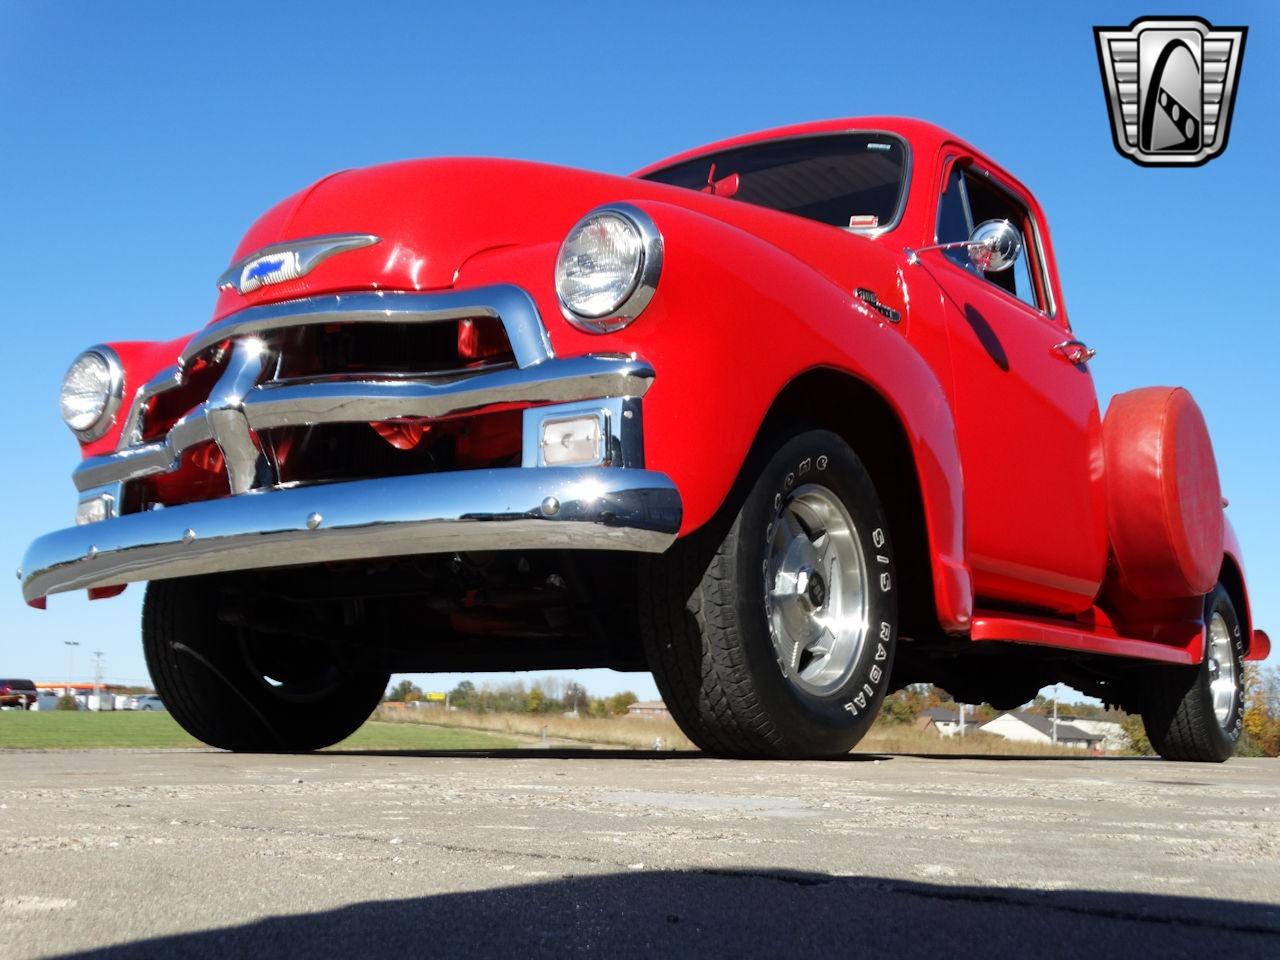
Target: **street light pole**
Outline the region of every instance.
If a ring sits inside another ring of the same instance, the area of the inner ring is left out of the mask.
[[[73,668],[74,658],[74,648],[80,645],[79,641],[70,641],[68,640],[63,643],[69,648],[67,682],[64,692],[66,696],[73,696],[71,689],[74,672]]]
[[[94,652],[95,663],[94,686],[94,698],[99,712],[103,710],[101,689],[103,676],[102,664],[104,655],[104,651],[98,650]]]

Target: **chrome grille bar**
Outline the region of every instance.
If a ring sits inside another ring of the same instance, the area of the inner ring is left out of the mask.
[[[621,397],[643,397],[654,379],[654,369],[642,359],[612,356],[588,356],[550,360],[532,368],[503,368],[491,372],[439,380],[331,380],[296,383],[266,383],[248,389],[243,385],[254,364],[240,355],[250,348],[240,341],[226,373],[210,400],[176,423],[165,440],[85,460],[72,476],[79,491],[168,471],[176,466],[186,448],[217,438],[229,460],[238,455],[246,478],[260,477],[256,448],[237,443],[236,418],[242,418],[250,432],[277,427],[377,421],[406,417],[435,418],[503,403],[522,402],[536,405]],[[250,481],[248,488],[261,484]]]
[[[179,364],[184,367],[196,356],[224,340],[306,325],[379,323],[392,324],[447,322],[476,317],[492,317],[504,326],[517,365],[523,369],[555,357],[533,299],[520,287],[504,284],[469,290],[438,293],[368,292],[319,296],[248,308],[229,316],[197,333],[182,351]]]

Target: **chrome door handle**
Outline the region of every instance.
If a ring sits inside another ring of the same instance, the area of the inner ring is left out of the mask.
[[[1068,339],[1056,344],[1051,348],[1051,352],[1060,359],[1075,365],[1085,364],[1095,357],[1096,351],[1081,341],[1073,339]]]

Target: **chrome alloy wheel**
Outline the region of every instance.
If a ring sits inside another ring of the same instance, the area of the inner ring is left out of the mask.
[[[1222,613],[1214,612],[1210,618],[1207,629],[1208,648],[1207,653],[1207,667],[1210,681],[1209,686],[1215,716],[1220,726],[1225,730],[1235,713],[1240,692],[1236,661],[1233,649],[1233,637]]]
[[[765,608],[778,662],[786,678],[806,693],[824,696],[844,686],[858,661],[868,634],[868,571],[861,540],[848,510],[832,491],[817,483],[796,487],[782,504],[771,530],[764,570]]]

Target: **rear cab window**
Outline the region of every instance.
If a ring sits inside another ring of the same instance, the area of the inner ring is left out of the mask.
[[[647,174],[644,179],[727,197],[861,233],[879,234],[895,227],[905,206],[910,155],[905,141],[895,135],[873,131],[780,139],[709,154]]]

